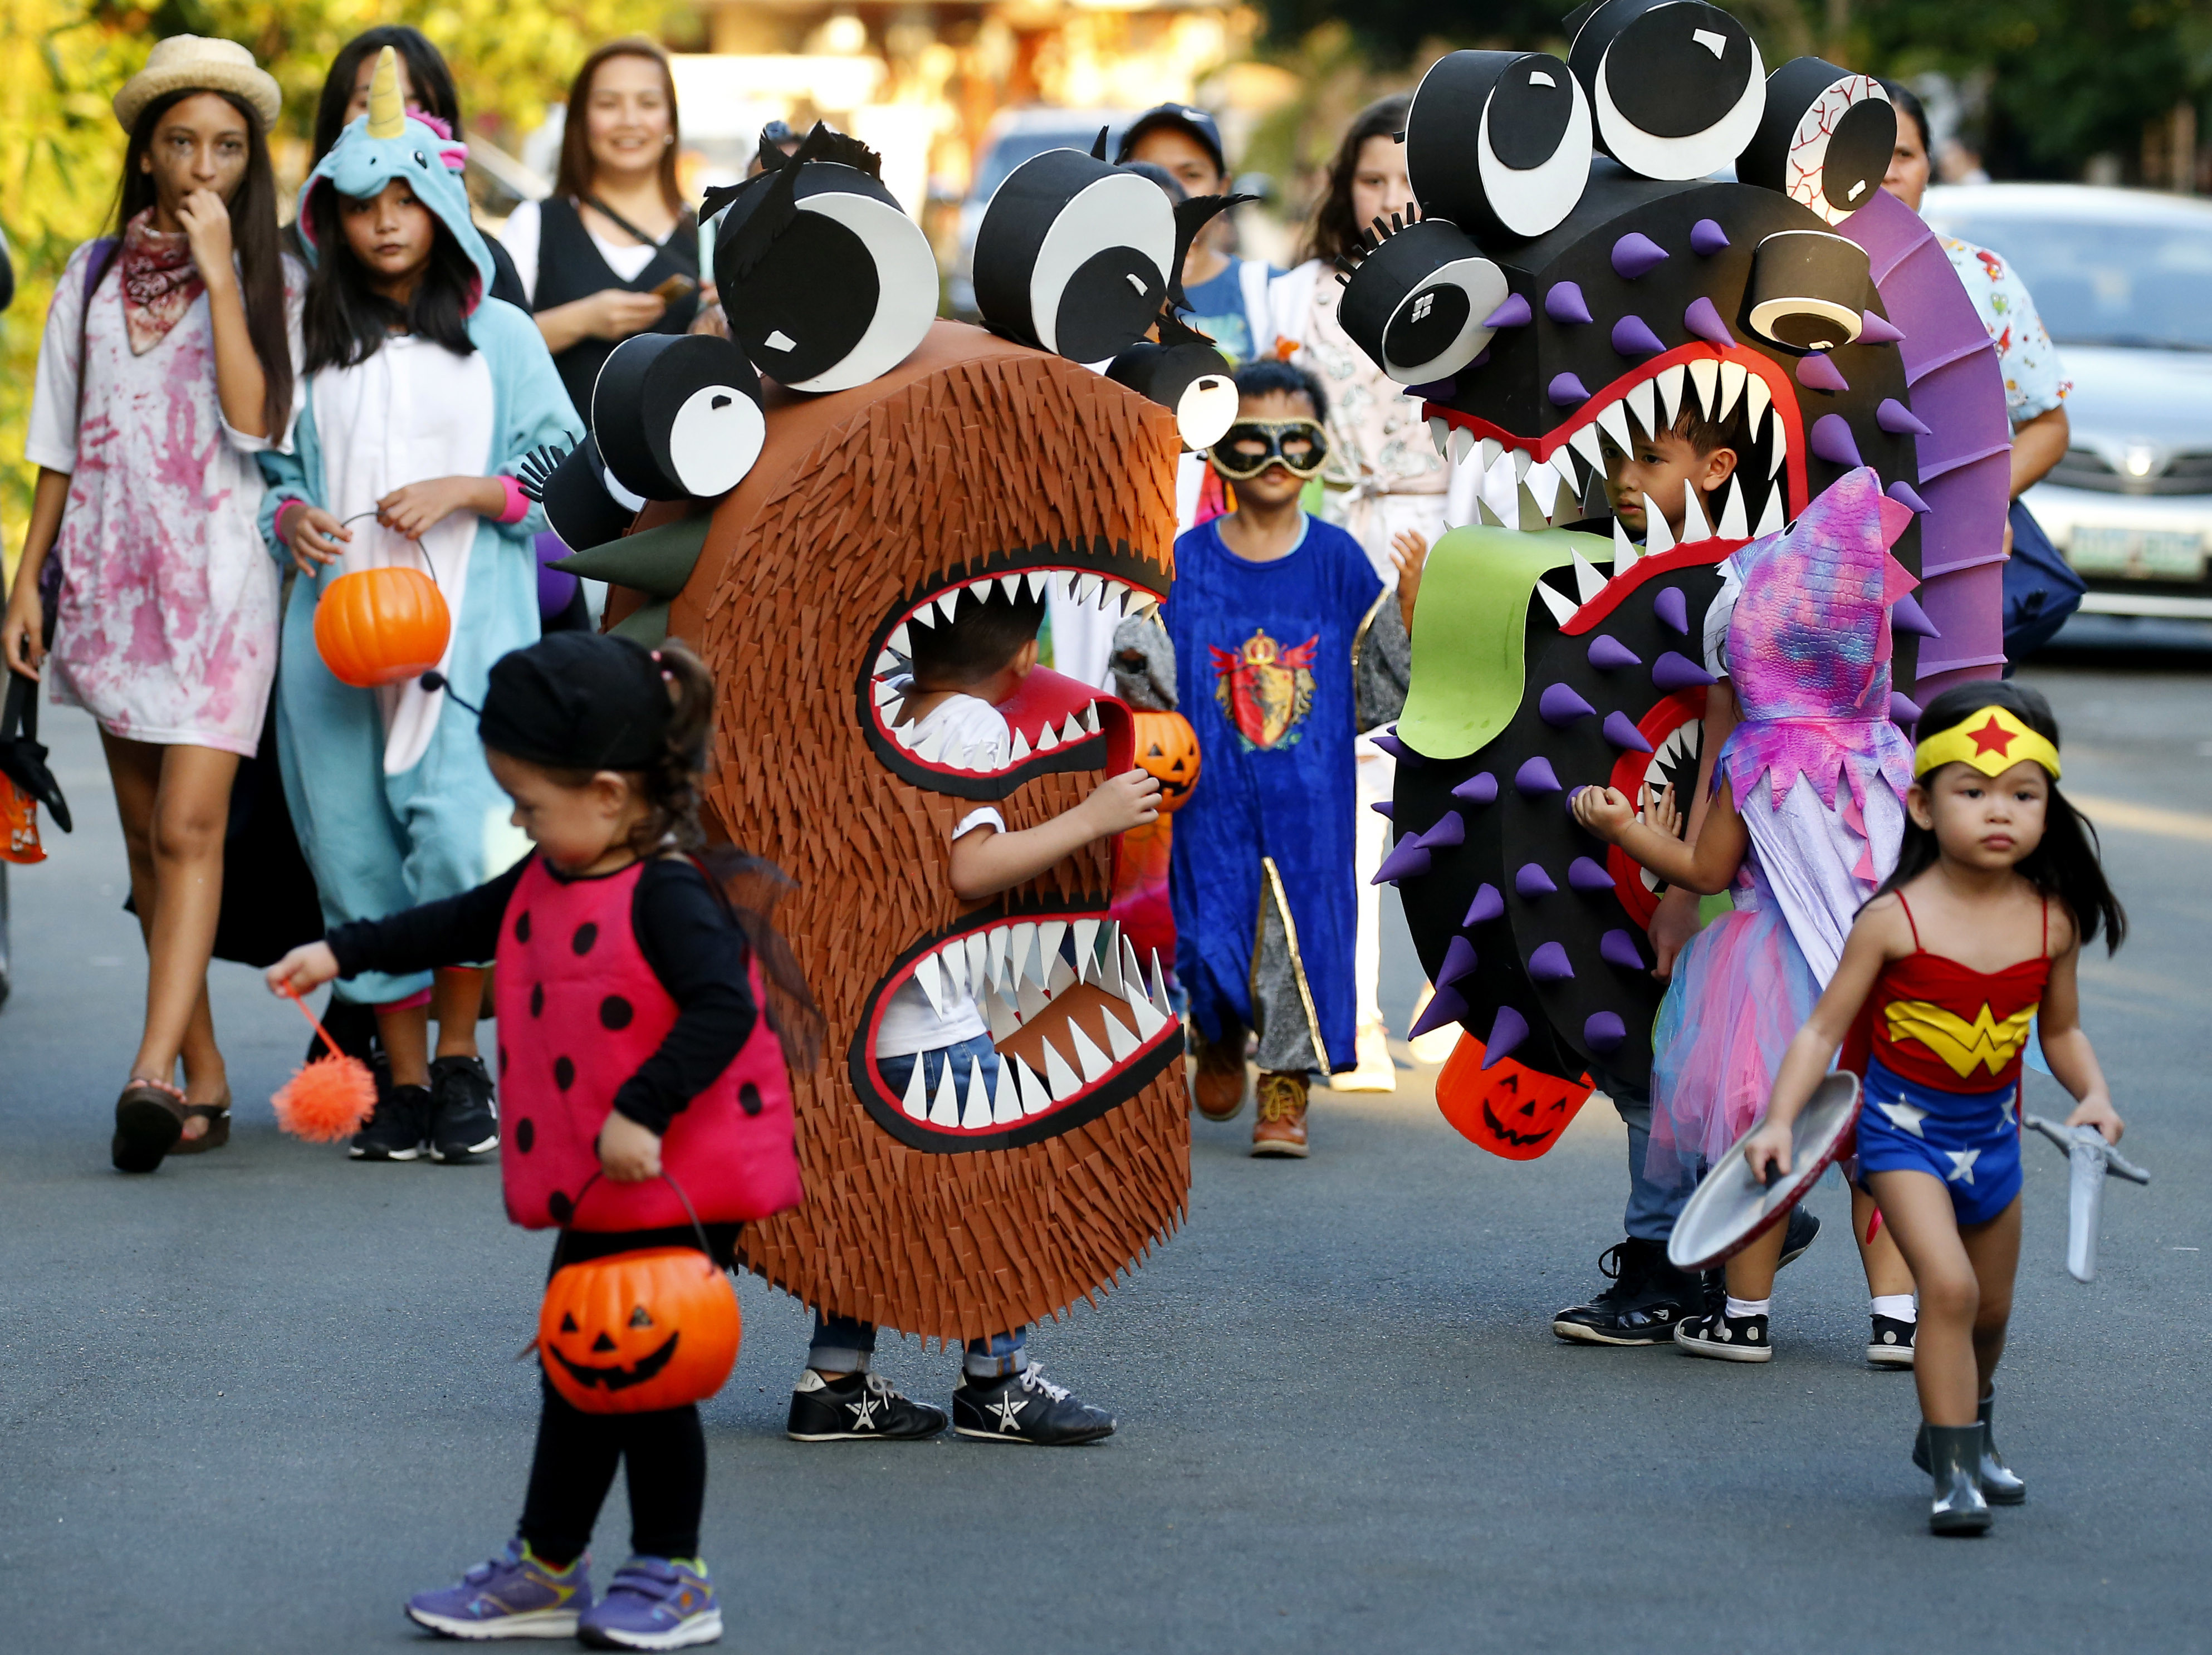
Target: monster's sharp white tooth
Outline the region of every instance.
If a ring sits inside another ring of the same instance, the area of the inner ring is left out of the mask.
[[[1768,474],[1771,480],[1778,474],[1787,453],[1784,422],[1778,411],[1773,417],[1771,439],[1768,446]]]
[[[915,745],[913,750],[916,757],[928,763],[941,763],[951,731],[951,726],[941,727]]]
[[[1685,510],[1681,537],[1682,542],[1690,543],[1712,538],[1713,531],[1706,518],[1696,487],[1686,478],[1684,483],[1685,495]]]
[[[1034,957],[1037,927],[1034,922],[1021,922],[1011,926],[1006,979],[1010,985],[1018,985],[1032,975],[1031,964]]]
[[[1711,411],[1716,407],[1719,363],[1717,358],[1701,358],[1688,363],[1689,374],[1701,417],[1711,417]]]
[[[1565,625],[1575,614],[1579,605],[1570,601],[1540,578],[1535,583],[1534,588],[1559,624]]]
[[[1164,975],[1158,952],[1156,949],[1152,951],[1150,1001],[1156,1011],[1164,1018],[1172,1018],[1175,1014],[1172,1003],[1168,993]]]
[[[1118,618],[1121,611],[1122,605],[1127,588],[1120,581],[1109,578],[1103,581],[1095,603],[1102,614],[1110,618]]]
[[[1519,528],[1525,532],[1540,532],[1550,526],[1548,517],[1540,507],[1525,484],[1516,484],[1516,508]]]
[[[1646,537],[1644,549],[1646,555],[1658,555],[1672,550],[1677,542],[1666,520],[1663,512],[1646,496],[1645,504]]]
[[[1122,994],[1125,987],[1121,960],[1121,943],[1119,927],[1109,923],[1107,934],[1102,938],[1093,977],[1099,986],[1116,995]]]
[[[1561,479],[1562,485],[1571,498],[1578,499],[1582,485],[1582,468],[1570,445],[1562,445],[1554,451],[1547,463]]]
[[[1133,986],[1131,991],[1121,997],[1137,1026],[1139,1041],[1149,1042],[1168,1020],[1150,1001],[1140,983]]]
[[[1574,430],[1569,439],[1569,444],[1591,471],[1601,475],[1607,467],[1598,429],[1595,424],[1586,423]]]
[[[1502,453],[1486,472],[1480,490],[1480,496],[1496,515],[1501,526],[1516,528],[1520,526],[1519,492],[1517,478],[1509,453]]]
[[[1625,454],[1632,453],[1635,444],[1626,416],[1620,404],[1617,401],[1606,405],[1595,416],[1596,423],[1606,435],[1611,438],[1619,450]]]
[[[1073,926],[1075,949],[1080,977],[1086,980],[1097,974],[1097,941],[1101,922],[1095,920],[1077,920]]]
[[[1055,952],[1051,958],[1045,990],[1048,996],[1057,996],[1075,985],[1079,980],[1075,969],[1063,955]]]
[[[968,998],[972,992],[968,977],[965,940],[956,940],[938,951],[945,992],[949,999]]]
[[[1726,538],[1744,538],[1748,537],[1749,530],[1741,479],[1732,477],[1726,486],[1718,531],[1720,537]]]
[[[1125,989],[1142,993],[1144,980],[1142,968],[1127,935],[1120,937],[1121,970]]]
[[[872,668],[873,675],[878,677],[896,670],[900,659],[887,648],[877,659]]]
[[[944,593],[936,601],[936,606],[946,622],[950,623],[957,619],[958,605],[963,588],[957,588]]]
[[[1033,1021],[1050,1003],[1049,997],[1041,983],[1025,977],[1018,984],[1015,1005],[1024,1023]]]
[[[893,726],[891,733],[903,748],[912,750],[918,737],[917,725],[910,721],[905,724]]]
[[[1743,364],[1731,360],[1721,363],[1719,376],[1720,404],[1717,419],[1725,422],[1745,389],[1749,374]]]
[[[1097,703],[1094,701],[1087,705],[1083,718],[1083,727],[1085,731],[1094,733],[1101,733],[1102,727]]]
[[[1047,1039],[1042,1042],[1047,1083],[1055,1103],[1063,1102],[1080,1091],[1083,1083],[1053,1044]]]
[[[1032,751],[1024,733],[1017,728],[1013,733],[1009,751],[1009,763],[1018,763],[1030,756]]]
[[[988,968],[984,979],[995,992],[1012,981],[1009,957],[1009,947],[1012,934],[1010,927],[998,926],[990,928],[987,935]]]
[[[979,995],[983,994],[994,979],[988,933],[979,931],[969,934],[963,940],[963,945],[966,955],[968,980],[972,992]]]
[[[987,1128],[993,1124],[992,1100],[981,1074],[979,1060],[970,1057],[970,1071],[967,1083],[965,1103],[961,1122],[962,1128],[973,1130]],[[916,1062],[922,1061],[917,1054]]]
[[[1747,422],[1750,440],[1755,442],[1759,440],[1771,401],[1771,392],[1763,377],[1747,373],[1745,390]]]
[[[1486,478],[1496,465],[1504,450],[1504,445],[1495,438],[1484,437],[1478,443],[1480,469]]]
[[[1645,432],[1656,435],[1657,432],[1655,387],[1650,380],[1645,380],[1630,388],[1626,399],[1630,411]]]
[[[1454,464],[1464,463],[1475,446],[1475,439],[1471,432],[1462,427],[1454,426],[1448,438],[1449,459]]]
[[[1062,741],[1071,743],[1080,741],[1086,732],[1085,724],[1072,712],[1066,719],[1060,733]]]
[[[1113,1070],[1113,1061],[1088,1037],[1079,1025],[1072,1019],[1066,1025],[1085,1084],[1096,1083]]]
[[[1777,484],[1769,488],[1766,501],[1758,525],[1753,532],[1754,538],[1762,538],[1781,532],[1784,526],[1782,486]]]
[[[1486,526],[1504,527],[1507,526],[1498,513],[1492,508],[1486,497],[1478,496],[1476,502],[1479,525]]]
[[[937,608],[933,601],[921,605],[908,616],[908,624],[927,629],[933,629],[937,623]]]
[[[1586,604],[1602,593],[1606,585],[1606,577],[1601,575],[1577,548],[1571,552],[1573,569],[1581,602]]]
[[[1448,448],[1450,423],[1440,417],[1433,417],[1426,422],[1432,441],[1439,458],[1449,458]]]
[[[1002,1044],[1020,1029],[1020,1020],[1014,1007],[997,994],[987,992],[980,997],[979,1003],[986,1017],[994,1044]]]
[[[1526,450],[1517,447],[1508,451],[1512,456],[1516,478],[1525,478],[1534,463],[1534,455]]]
[[[1616,578],[1630,570],[1641,554],[1628,536],[1619,518],[1613,520],[1613,535],[1614,545],[1613,574]]]
[[[1033,1117],[1048,1111],[1054,1101],[1047,1086],[1028,1063],[1018,1057],[1013,1057],[1012,1061],[1016,1074],[1021,1096],[1023,1113]]]
[[[873,684],[873,697],[875,703],[879,708],[902,698],[900,690],[878,679]]]
[[[1066,921],[1048,921],[1041,922],[1038,928],[1040,958],[1046,963],[1045,970],[1048,977],[1050,970],[1049,962],[1059,959],[1061,956],[1061,946],[1070,927]]]
[[[991,1114],[992,1123],[998,1125],[1018,1124],[1023,1117],[1023,1110],[1017,1081],[1014,1077],[1014,1060],[1001,1058]]]
[[[1105,1032],[1115,1064],[1126,1062],[1140,1048],[1141,1041],[1109,1012],[1102,1010],[1101,1014],[1105,1025]]]
[[[1033,602],[1044,595],[1049,576],[1047,570],[1032,569],[1026,572],[1024,577],[1030,598]]]
[[[1671,430],[1678,420],[1687,364],[1678,362],[1662,370],[1656,380],[1662,417],[1667,429]]]
[[[924,1065],[918,1056],[912,1069],[902,1103],[902,1110],[911,1118],[926,1121],[928,1117],[928,1102],[924,1082]]]
[[[1018,574],[1008,574],[999,577],[998,585],[1005,598],[1010,602],[1019,601],[1023,582],[1022,576]]]
[[[909,630],[907,623],[902,622],[890,634],[886,641],[887,650],[896,652],[898,655],[910,658],[912,647]],[[878,670],[889,670],[880,666]]]
[[[1050,750],[1059,745],[1059,737],[1051,726],[1048,723],[1041,727],[1036,744],[1036,751],[1040,752]]]
[[[934,954],[925,954],[917,960],[914,968],[913,975],[933,1008],[942,1018],[946,998],[941,981],[939,961]]]
[[[1522,484],[1540,515],[1547,520],[1553,518],[1560,488],[1560,475],[1550,462],[1535,462],[1529,466],[1522,479]]]
[[[1102,577],[1094,573],[1084,573],[1079,575],[1075,583],[1075,595],[1078,604],[1088,604],[1097,595],[1103,583]]]
[[[954,744],[949,740],[939,762],[950,769],[965,770],[981,767],[969,763],[969,756],[974,750],[974,743]]]
[[[939,1082],[928,1117],[931,1124],[945,1128],[956,1128],[962,1123],[951,1071],[951,1065],[948,1061],[940,1071]],[[918,1072],[924,1067],[922,1057],[917,1053],[915,1061]]]

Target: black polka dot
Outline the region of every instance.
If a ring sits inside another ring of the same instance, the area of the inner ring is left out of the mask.
[[[530,998],[530,1013],[532,1017],[537,1017],[542,1014],[544,1001],[544,989],[543,983],[533,985]]]
[[[570,1199],[562,1192],[556,1190],[548,1198],[548,1209],[557,1223],[566,1225],[573,1215],[574,1205]]]
[[[507,1072],[509,1062],[507,1050],[501,1044],[498,1050],[498,1058],[499,1074],[503,1079]]]
[[[763,1102],[757,1087],[754,1083],[749,1081],[742,1084],[738,1096],[739,1107],[747,1117],[755,1117],[760,1114],[763,1106]]]
[[[633,1019],[634,1010],[629,1001],[619,995],[609,995],[603,1000],[599,1007],[599,1019],[604,1027],[611,1031],[619,1031],[628,1026]]]
[[[523,1118],[515,1124],[513,1135],[519,1152],[528,1153],[534,1145],[534,1123],[530,1118]]]
[[[595,922],[587,922],[577,928],[572,940],[572,949],[576,955],[581,956],[589,952],[596,942],[599,928]]]
[[[514,934],[518,942],[527,943],[531,936],[531,918],[528,911],[525,910],[517,918],[514,928]]]
[[[556,1058],[553,1071],[556,1086],[564,1092],[571,1087],[576,1076],[574,1062],[566,1056]]]

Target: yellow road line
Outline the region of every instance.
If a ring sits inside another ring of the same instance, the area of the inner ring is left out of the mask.
[[[2107,828],[2201,843],[2212,843],[2212,818],[2112,799],[2068,793],[2069,799],[2101,831]]]

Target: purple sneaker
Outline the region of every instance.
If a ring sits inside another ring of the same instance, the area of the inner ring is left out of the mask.
[[[724,1632],[719,1605],[703,1561],[633,1557],[617,1573],[603,1598],[577,1618],[576,1634],[586,1646],[601,1648],[662,1651],[718,1641]]]
[[[580,1557],[567,1570],[555,1570],[531,1555],[522,1540],[511,1539],[503,1555],[471,1568],[457,1585],[415,1596],[404,1608],[410,1621],[442,1636],[466,1640],[524,1638],[564,1639],[577,1635],[580,1611],[589,1611],[592,1603],[586,1558]]]

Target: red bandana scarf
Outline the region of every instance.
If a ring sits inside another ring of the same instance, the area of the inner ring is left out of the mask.
[[[124,232],[120,258],[120,277],[128,338],[133,356],[143,356],[160,343],[204,290],[204,283],[191,258],[188,237],[183,233],[164,234],[151,228],[151,208],[131,218]]]

